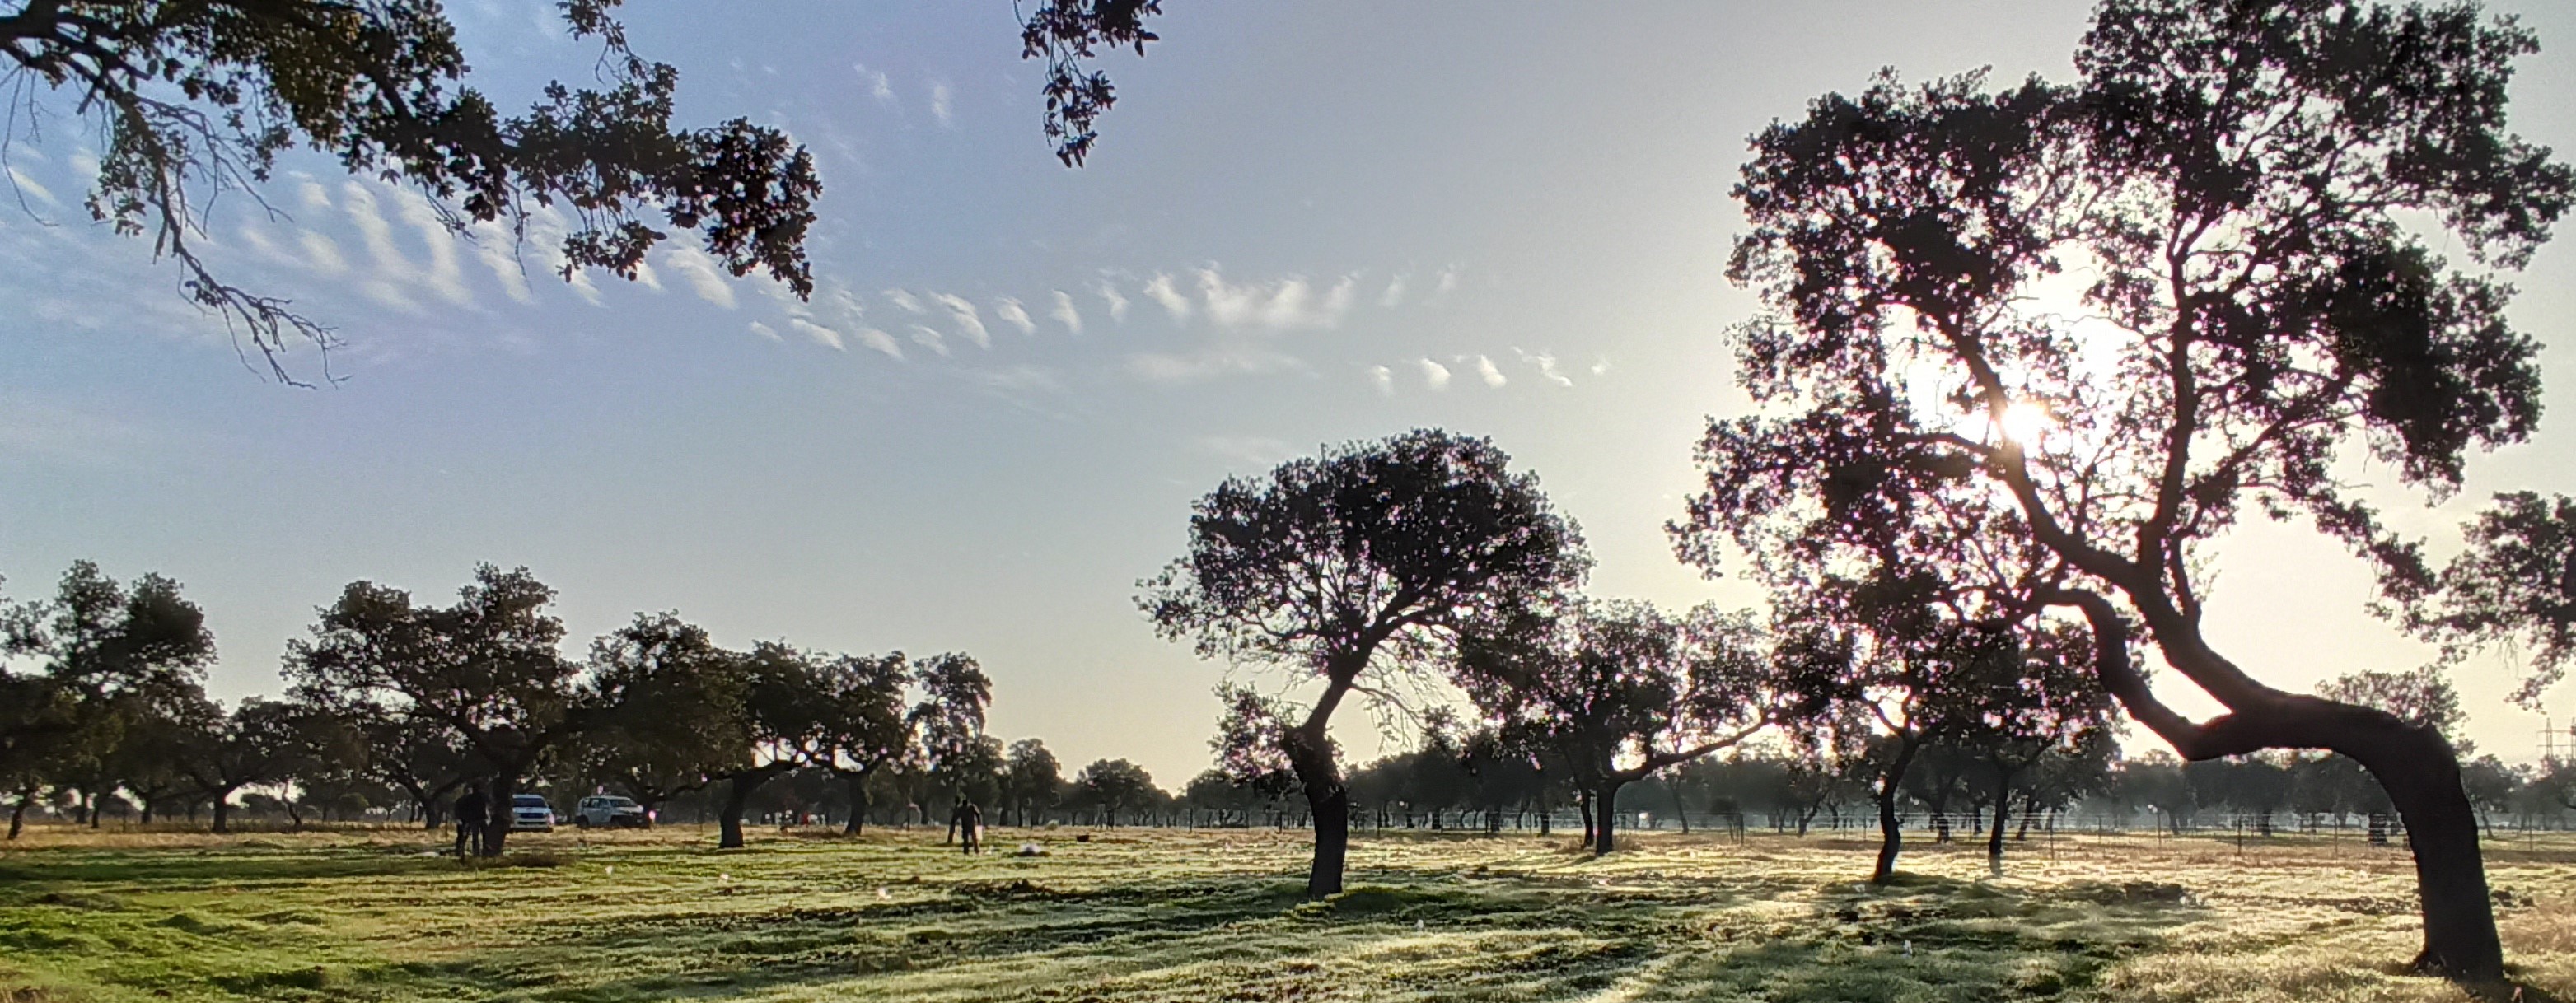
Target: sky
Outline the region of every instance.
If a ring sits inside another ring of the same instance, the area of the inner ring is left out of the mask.
[[[125,578],[159,571],[204,605],[221,652],[208,689],[223,699],[277,691],[279,653],[350,580],[367,579],[447,602],[479,562],[526,566],[554,588],[575,649],[642,611],[675,610],[737,647],[772,638],[827,651],[971,652],[994,678],[993,732],[1044,738],[1067,765],[1128,757],[1174,788],[1207,766],[1221,680],[1278,681],[1156,638],[1133,604],[1136,583],[1182,552],[1190,503],[1223,480],[1329,444],[1431,426],[1490,437],[1581,523],[1597,561],[1591,591],[1678,604],[1759,602],[1756,590],[1676,563],[1663,528],[1698,482],[1689,452],[1709,417],[1743,410],[1724,337],[1754,306],[1721,272],[1741,220],[1728,194],[1751,132],[1891,65],[1915,81],[1990,65],[1997,79],[2066,78],[2089,8],[2070,2],[1220,4],[1172,0],[1148,55],[1105,58],[1120,95],[1087,168],[1059,167],[1040,132],[1040,66],[1021,61],[1009,3],[779,1],[744,10],[659,1],[625,8],[634,49],[681,69],[680,118],[695,125],[742,117],[784,128],[814,151],[826,190],[810,245],[820,289],[808,303],[667,243],[644,280],[554,278],[543,241],[449,238],[415,196],[295,159],[262,192],[274,216],[236,192],[214,205],[206,244],[231,275],[337,328],[333,386],[300,390],[261,380],[220,327],[184,305],[170,264],[88,222],[80,203],[97,137],[63,116],[12,142],[0,213],[0,567],[12,597],[39,596],[78,557]],[[2367,572],[2304,527],[2254,524],[2223,544],[2206,624],[2213,643],[2262,680],[2293,691],[2353,670],[2412,668],[2429,653],[2365,613]],[[2521,274],[2512,320],[2542,342],[2548,413],[2534,441],[2477,460],[2459,497],[2396,515],[2445,554],[2461,518],[2497,490],[2576,491],[2576,239],[2561,240]],[[594,65],[541,0],[460,0],[450,5],[478,87],[509,108]],[[2576,144],[2576,5],[2493,3],[2542,35],[2511,90],[2514,129],[2565,152]],[[2506,705],[2513,667],[2486,655],[2457,675],[2479,751],[2532,759],[2544,718]],[[1337,732],[1362,757],[1381,745],[1366,715],[1346,715]],[[2576,686],[2550,693],[2558,728],[2576,718]],[[2171,681],[2159,690],[2189,713],[2214,706]]]

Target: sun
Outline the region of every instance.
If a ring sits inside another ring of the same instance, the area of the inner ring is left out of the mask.
[[[2001,434],[2024,449],[2034,451],[2041,447],[2049,433],[2057,428],[2059,422],[2045,405],[2030,401],[2015,401],[2005,408],[1995,423]]]

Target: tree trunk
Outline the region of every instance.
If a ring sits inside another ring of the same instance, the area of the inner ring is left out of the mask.
[[[12,808],[7,836],[7,839],[13,841],[19,839],[23,830],[24,817],[29,806],[29,798],[22,795]]]
[[[1613,852],[1615,844],[1616,795],[1625,782],[1615,779],[1610,779],[1603,782],[1596,800],[1599,807],[1595,813],[1598,817],[1595,836],[1594,851],[1596,858]]]
[[[229,796],[232,791],[231,787],[215,792],[212,808],[212,831],[217,834],[225,834],[229,832]]]
[[[1593,807],[1594,801],[1592,791],[1588,788],[1577,788],[1577,804],[1583,827],[1583,840],[1586,845],[1592,844],[1596,839],[1596,821]]]
[[[1916,743],[1901,740],[1900,750],[1883,775],[1877,798],[1877,804],[1882,844],[1878,853],[1871,881],[1882,884],[1892,879],[1894,866],[1902,847],[1900,821],[1896,809],[1897,800],[1901,793],[1902,780],[1917,750]]]
[[[483,835],[482,857],[498,857],[502,855],[506,839],[515,821],[516,770],[504,770],[490,782]]]
[[[2411,725],[2384,711],[2273,690],[2256,682],[2205,644],[2194,625],[2158,593],[2127,592],[2170,664],[2231,710],[2203,724],[2192,722],[2157,699],[2128,658],[2129,624],[2106,597],[2069,590],[2053,598],[2082,609],[2096,637],[2098,674],[2131,715],[2174,746],[2187,762],[2274,748],[2322,748],[2356,759],[2381,784],[2408,830],[2417,872],[2425,941],[2414,968],[2469,983],[2501,980],[2503,965],[2472,807],[2465,793],[2456,752],[2438,733]]]
[[[728,781],[727,793],[720,812],[720,827],[719,848],[739,848],[745,845],[743,818],[747,801],[757,783],[750,774],[736,775]]]
[[[1286,736],[1286,750],[1306,795],[1314,829],[1314,850],[1305,897],[1313,900],[1342,892],[1349,831],[1349,792],[1334,762],[1320,713],[1309,724]]]
[[[1990,873],[1999,877],[2003,872],[2003,851],[2004,835],[2009,808],[2012,773],[1998,770],[1998,780],[1992,814],[1992,824],[1987,827],[1987,851]]]
[[[850,804],[850,814],[844,828],[845,835],[856,836],[863,832],[863,818],[868,806],[868,797],[865,789],[867,777],[863,774],[847,774],[844,779]]]

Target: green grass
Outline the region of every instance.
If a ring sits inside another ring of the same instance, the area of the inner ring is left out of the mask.
[[[1723,1000],[1834,1001],[2468,999],[2455,986],[2397,973],[2416,945],[2409,861],[2401,851],[2287,837],[2240,851],[2226,841],[2068,838],[2016,846],[2007,877],[1986,880],[1981,853],[1966,847],[1910,849],[1901,881],[1867,886],[1868,844],[1842,839],[1654,837],[1597,862],[1562,838],[1365,835],[1354,843],[1348,892],[1324,903],[1301,900],[1302,833],[1113,830],[1076,843],[1073,830],[995,833],[997,849],[1042,841],[1048,855],[962,857],[931,833],[880,833],[861,840],[776,838],[722,853],[687,829],[605,836],[513,837],[524,866],[459,866],[416,830],[230,837],[37,832],[0,853],[0,1003],[149,1000],[662,1000]],[[2490,849],[2491,881],[2518,903],[2499,912],[2525,1000],[2576,999],[2576,840],[2521,844]]]

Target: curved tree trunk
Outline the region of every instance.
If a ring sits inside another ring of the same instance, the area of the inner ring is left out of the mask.
[[[233,790],[228,788],[215,793],[212,809],[212,831],[217,834],[225,834],[229,832],[229,807],[228,799]]]
[[[13,841],[19,839],[23,830],[24,818],[29,805],[29,797],[22,795],[12,807],[7,835],[7,839]]]
[[[1878,817],[1882,840],[1871,879],[1873,883],[1884,883],[1892,879],[1895,863],[1902,848],[1901,823],[1896,808],[1903,778],[1917,750],[1917,742],[1901,740],[1899,753],[1883,774],[1877,797]]]
[[[1306,893],[1308,899],[1318,899],[1342,892],[1349,831],[1349,793],[1332,758],[1321,713],[1305,725],[1285,736],[1285,749],[1306,796],[1315,834],[1314,850]]]
[[[2157,699],[2129,660],[2129,624],[2106,597],[2067,589],[2053,600],[2082,609],[2096,637],[2098,675],[2131,715],[2163,738],[2188,762],[2277,748],[2321,748],[2356,759],[2381,784],[2408,830],[2416,866],[2425,942],[2413,964],[2416,970],[2471,982],[2501,979],[2503,964],[2472,806],[2465,793],[2456,752],[2436,731],[2411,725],[2385,711],[2274,690],[2253,680],[2202,642],[2195,627],[2167,604],[2134,601],[2169,663],[2231,710],[2201,724],[2192,722]]]

